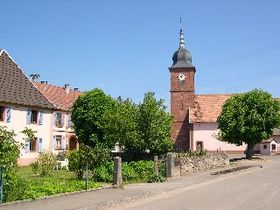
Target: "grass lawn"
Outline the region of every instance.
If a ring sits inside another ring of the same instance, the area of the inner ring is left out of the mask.
[[[75,179],[75,173],[65,170],[55,170],[47,177],[43,177],[35,176],[32,171],[31,166],[26,166],[24,167],[19,167],[17,173],[19,176],[25,180],[25,184],[27,189],[24,198],[25,199],[29,198],[33,199],[46,196],[68,192],[71,192],[85,190],[85,180],[79,180]],[[90,190],[91,189],[102,187],[102,183],[99,183],[89,180],[88,186]]]

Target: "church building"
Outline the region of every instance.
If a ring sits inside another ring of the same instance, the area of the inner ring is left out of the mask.
[[[170,91],[171,97],[171,113],[173,117],[172,138],[175,143],[177,151],[199,151],[206,150],[210,152],[223,151],[229,153],[242,153],[246,150],[246,145],[238,146],[217,140],[214,135],[218,133],[217,124],[217,119],[222,109],[224,102],[231,97],[231,94],[195,94],[195,79],[196,69],[192,62],[192,56],[186,47],[182,27],[179,34],[179,48],[172,57],[173,63],[169,69],[171,78],[171,87]]]

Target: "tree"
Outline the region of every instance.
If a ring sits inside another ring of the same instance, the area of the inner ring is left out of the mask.
[[[143,146],[142,139],[140,139],[140,134],[138,126],[139,110],[138,106],[129,99],[123,101],[121,98],[119,98],[114,109],[108,110],[105,113],[103,117],[103,127],[107,141],[111,141],[115,143],[119,143],[123,147],[124,151],[143,151]]]
[[[7,130],[7,128],[5,127],[0,126],[0,166],[3,166],[7,172],[13,169],[17,164],[17,159],[19,158],[20,150],[20,149],[22,145],[17,142],[16,143],[15,137],[16,135],[13,130]]]
[[[109,141],[105,141],[104,136],[104,131],[102,127],[102,123],[103,115],[106,110],[112,109],[115,105],[115,100],[110,96],[105,94],[102,90],[98,89],[93,90],[88,92],[80,96],[76,101],[73,106],[72,113],[72,119],[74,126],[74,128],[80,142],[92,147],[94,147],[97,143],[106,145],[109,148],[113,146],[113,143]]]
[[[139,123],[140,135],[144,142],[143,149],[147,149],[153,154],[162,154],[172,150],[173,146],[173,142],[171,138],[171,134],[172,118],[170,114],[166,112],[166,108],[164,105],[164,101],[161,99],[157,101],[153,92],[147,92],[144,97],[143,103],[139,105]]]
[[[272,98],[271,94],[261,90],[256,89],[246,93],[235,95],[228,99],[223,106],[222,111],[217,121],[219,130],[217,139],[228,142],[232,144],[241,145],[243,143],[247,143],[246,158],[251,159],[253,154],[254,145],[258,143],[271,137],[273,133],[273,129],[280,126],[280,103]]]
[[[17,161],[19,157],[20,153],[20,148],[23,146],[15,140],[16,135],[14,131],[13,130],[9,130],[5,127],[0,126],[0,167],[3,167],[4,171],[4,202],[14,200],[14,198],[21,198],[21,196],[23,196],[18,193],[23,190],[23,182],[20,178],[17,177],[15,172],[17,165]],[[21,184],[22,184],[22,188],[18,189],[20,185]]]

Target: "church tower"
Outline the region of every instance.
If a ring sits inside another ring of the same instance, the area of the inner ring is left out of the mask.
[[[172,58],[173,62],[172,66],[169,68],[171,76],[171,87],[170,91],[171,97],[171,113],[173,117],[172,135],[172,139],[174,140],[176,147],[177,151],[187,151],[191,149],[191,142],[192,124],[189,123],[189,109],[194,106],[195,88],[194,81],[195,83],[195,68],[192,64],[192,57],[190,53],[186,48],[185,43],[183,31],[180,25],[179,42],[179,49],[174,53]],[[180,21],[181,24],[181,18]]]

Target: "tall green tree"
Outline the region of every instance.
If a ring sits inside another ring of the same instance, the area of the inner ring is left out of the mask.
[[[166,111],[166,107],[164,106],[164,102],[162,99],[158,100],[155,97],[155,93],[149,92],[145,94],[143,102],[139,106],[139,128],[141,137],[143,140],[143,148],[150,151],[153,154],[162,154],[172,150],[173,146],[173,142],[171,138],[171,134],[172,118],[170,114]]]
[[[121,98],[119,98],[114,109],[106,111],[103,117],[103,127],[107,141],[111,141],[115,143],[119,143],[122,147],[125,152],[132,151],[140,151],[144,150],[143,145],[143,141],[141,138],[138,125],[139,115],[139,110],[138,106],[129,99],[123,101]]]
[[[9,201],[15,200],[16,199],[20,199],[22,195],[18,192],[22,192],[24,187],[23,182],[23,181],[16,176],[16,173],[17,161],[19,157],[22,145],[15,140],[16,135],[14,131],[13,130],[9,130],[5,127],[0,126],[0,165],[4,170],[4,202]],[[19,189],[19,184],[22,184],[22,188]]]
[[[219,130],[218,139],[231,143],[231,144],[242,145],[242,143],[247,143],[246,158],[251,159],[254,151],[253,151],[255,144],[259,143],[263,140],[269,139],[273,133],[273,129],[280,126],[280,103],[272,98],[272,95],[267,92],[260,90],[256,89],[246,93],[235,95],[228,99],[223,106],[222,111],[217,121]]]
[[[113,142],[107,141],[104,137],[104,131],[102,127],[103,114],[107,111],[114,108],[116,103],[114,99],[110,96],[105,94],[102,90],[98,89],[94,89],[94,90],[87,92],[79,97],[74,104],[72,110],[72,119],[74,126],[75,131],[80,143],[84,143],[86,145],[93,147],[98,143],[109,148],[113,146]]]

